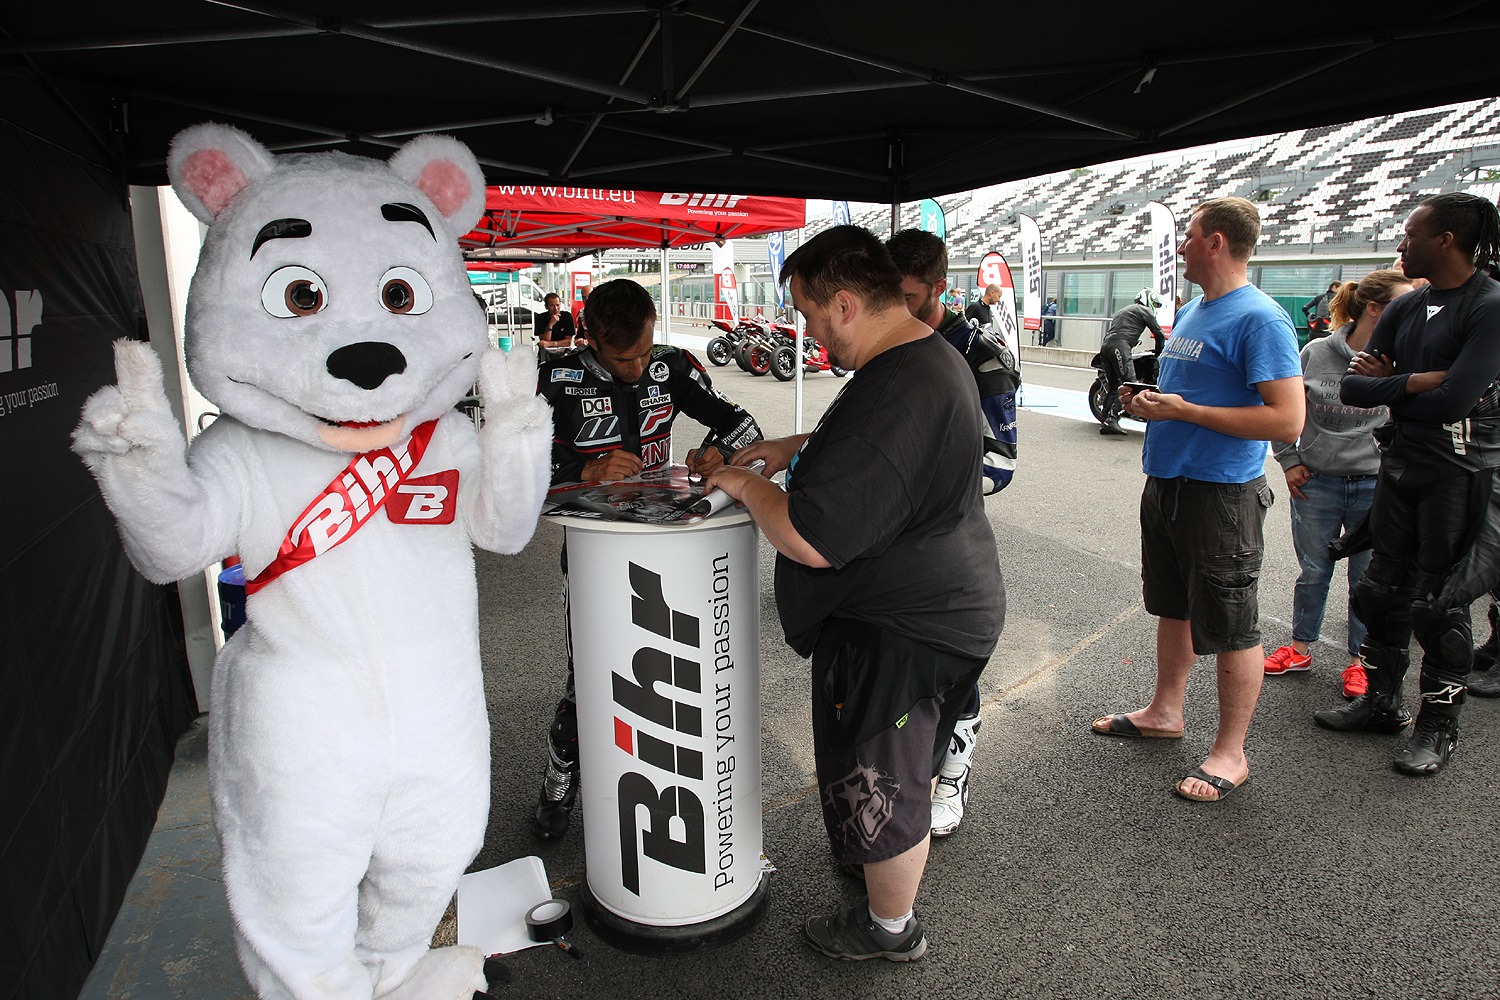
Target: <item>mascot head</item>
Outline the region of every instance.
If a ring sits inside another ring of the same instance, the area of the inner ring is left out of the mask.
[[[482,173],[468,148],[447,136],[421,136],[404,145],[386,162],[335,153],[278,155],[228,125],[203,124],[178,134],[167,161],[172,188],[193,214],[209,227],[189,296],[186,321],[186,364],[193,383],[221,412],[247,424],[333,451],[360,452],[390,445],[459,402],[473,383],[488,336],[484,309],[471,291],[457,241],[483,214],[485,195]]]

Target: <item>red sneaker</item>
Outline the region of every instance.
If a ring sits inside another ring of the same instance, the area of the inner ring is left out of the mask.
[[[1291,672],[1307,672],[1310,668],[1312,659],[1310,654],[1298,654],[1293,646],[1287,645],[1277,649],[1264,660],[1264,671],[1266,675],[1278,675]]]
[[[1343,691],[1344,696],[1351,699],[1366,694],[1368,690],[1368,682],[1363,665],[1359,662],[1351,662],[1344,670],[1342,675]]]

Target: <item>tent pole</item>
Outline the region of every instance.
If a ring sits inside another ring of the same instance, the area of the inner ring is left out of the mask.
[[[803,417],[804,389],[804,367],[803,363],[804,337],[804,331],[801,324],[796,324],[795,344],[796,362],[794,405],[794,434],[802,433]]]
[[[899,220],[900,202],[892,202],[891,209],[889,235],[894,236],[897,231]]]
[[[660,253],[661,296],[662,310],[662,343],[670,343],[670,322],[669,267],[669,251],[667,245],[663,243]]]
[[[803,424],[804,386],[804,324],[798,321],[797,314],[787,300],[784,312],[791,321],[795,330],[795,343],[796,363],[794,393],[794,434],[801,434]],[[772,274],[773,281],[778,281],[777,290],[778,300],[782,301],[782,290],[779,284],[780,275]],[[798,246],[802,244],[802,230],[798,230]],[[786,298],[789,300],[789,291]]]

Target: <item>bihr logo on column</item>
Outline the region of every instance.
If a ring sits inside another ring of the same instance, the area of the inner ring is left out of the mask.
[[[730,690],[727,678],[710,693],[706,689],[700,617],[667,606],[661,575],[632,561],[628,564],[632,628],[646,633],[632,657],[631,676],[612,673],[615,745],[643,766],[623,771],[617,784],[622,886],[640,896],[642,858],[688,873],[707,876],[712,864],[716,891],[732,883],[734,760],[722,753],[733,743]],[[724,649],[723,671],[730,671],[728,581],[728,553],[713,559],[713,650]],[[704,803],[707,798],[715,809],[716,821],[710,824]],[[707,831],[712,824],[719,831],[713,852]],[[706,775],[705,758],[710,759],[716,775]],[[722,669],[716,660],[710,680],[714,680]]]

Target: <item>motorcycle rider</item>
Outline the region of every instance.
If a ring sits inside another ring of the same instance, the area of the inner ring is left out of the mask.
[[[1099,355],[1107,387],[1103,422],[1098,433],[1102,435],[1123,435],[1127,433],[1119,424],[1123,410],[1118,390],[1124,382],[1134,380],[1136,373],[1131,351],[1140,343],[1142,333],[1149,328],[1155,340],[1154,355],[1159,356],[1165,345],[1165,336],[1156,318],[1155,310],[1162,302],[1152,290],[1143,288],[1131,303],[1114,315],[1105,334]]]
[[[589,347],[551,359],[539,368],[538,391],[553,407],[552,483],[618,480],[670,464],[672,423],[680,412],[711,428],[715,439],[711,446],[689,452],[685,459],[690,470],[703,476],[719,467],[734,452],[764,437],[752,415],[715,390],[698,359],[680,348],[652,344],[657,312],[648,291],[631,280],[618,278],[595,287],[588,298]],[[579,771],[566,542],[561,553],[567,664],[566,685],[548,734],[548,761],[532,825],[541,840],[559,839],[566,833],[576,798]]]

